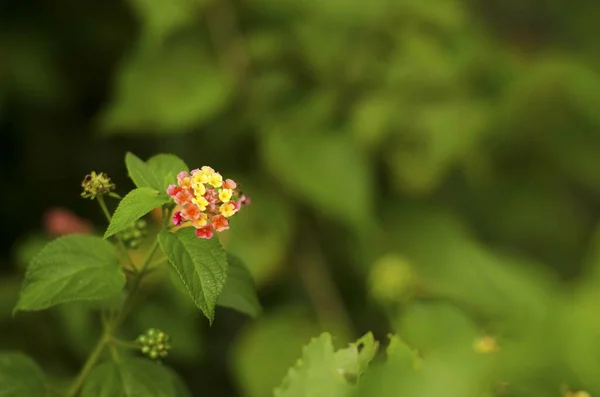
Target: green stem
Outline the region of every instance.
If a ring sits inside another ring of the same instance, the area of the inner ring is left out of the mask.
[[[159,246],[158,239],[156,239],[150,249],[143,262],[137,275],[133,280],[130,291],[124,304],[123,303],[123,308],[117,317],[115,321],[115,326],[118,327],[126,317],[132,309],[134,304],[135,297],[139,290],[140,285],[144,275],[146,274],[146,270],[154,254],[157,250]]]
[[[130,349],[138,350],[142,347],[137,343],[128,341],[124,341],[116,338],[113,338],[112,343],[113,343],[117,346]]]
[[[119,234],[117,232],[116,237],[120,247],[123,252],[127,258],[132,269],[136,274],[137,272],[134,263],[130,255],[128,250],[125,245]],[[103,196],[99,195],[101,196],[97,196],[97,200],[107,220],[110,224],[112,218],[110,213],[107,208],[106,203]]]
[[[91,354],[88,358],[84,366],[75,380],[67,392],[66,397],[76,397],[86,378],[95,365],[98,360],[106,347],[109,340],[110,340],[109,335],[105,334],[102,337]]]

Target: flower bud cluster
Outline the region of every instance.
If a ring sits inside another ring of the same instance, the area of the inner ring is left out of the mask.
[[[122,240],[125,245],[128,249],[137,249],[140,245],[143,238],[147,236],[147,223],[144,219],[140,219],[124,230],[120,234]]]
[[[137,342],[141,345],[141,352],[152,360],[159,360],[166,357],[170,348],[171,348],[169,335],[155,328],[151,328],[137,338]]]

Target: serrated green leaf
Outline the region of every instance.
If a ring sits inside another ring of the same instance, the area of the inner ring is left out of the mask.
[[[219,295],[223,289],[227,279],[228,266],[226,253],[217,238],[208,239],[201,239],[196,236],[193,228],[183,228],[174,233],[164,231],[159,234],[158,239],[162,250],[176,270],[197,307],[201,309],[212,325],[214,318],[215,306]]]
[[[124,360],[118,363],[110,362],[99,365],[89,375],[82,389],[82,397],[172,397],[177,396],[173,377],[169,370],[163,366],[142,358],[133,358]]]
[[[176,177],[179,172],[184,171],[189,171],[189,169],[185,162],[177,156],[170,154],[159,154],[148,159],[147,164],[158,179],[163,180],[163,189],[165,189],[171,184],[175,184],[177,180]]]
[[[105,299],[115,295],[124,288],[126,280],[115,249],[110,243],[98,237],[83,235],[70,235],[55,240],[44,247],[33,259],[27,271],[19,300],[14,310],[41,310],[62,303],[76,301]]]
[[[402,341],[400,337],[396,335],[389,335],[390,342],[386,350],[388,362],[393,363],[396,367],[404,369],[417,369],[421,365],[421,361],[417,353]]]
[[[30,358],[20,353],[14,352],[4,352],[0,354],[0,397],[44,397],[48,395],[45,385],[44,374],[37,364]]]
[[[163,180],[158,178],[149,165],[134,154],[130,152],[126,152],[125,161],[129,176],[138,188],[146,187],[161,191],[162,190],[163,184]]]
[[[304,347],[302,358],[297,361],[296,365],[289,370],[281,385],[274,392],[274,397],[319,397],[323,396],[332,397],[346,396],[352,390],[352,386],[346,381],[344,376],[340,370],[334,351],[331,335],[327,333],[323,333],[317,338],[312,339],[310,343]]]
[[[117,233],[130,226],[134,222],[154,209],[161,206],[169,201],[169,197],[153,189],[144,187],[135,189],[128,193],[120,202],[104,235],[105,239]]]
[[[367,369],[369,364],[375,356],[378,350],[379,344],[374,338],[372,332],[369,332],[347,348],[339,350],[334,354],[337,361],[337,364],[339,371],[349,378],[353,379],[358,377],[364,373]]]
[[[233,309],[249,315],[255,319],[261,311],[261,307],[257,296],[253,278],[246,266],[238,257],[231,255],[227,255],[227,258],[229,267],[227,281],[217,301],[217,305]]]

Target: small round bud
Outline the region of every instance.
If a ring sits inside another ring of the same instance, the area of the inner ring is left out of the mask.
[[[139,230],[135,229],[132,234],[134,238],[138,238],[141,237],[141,232]]]
[[[141,345],[141,352],[151,359],[156,360],[159,358],[166,357],[171,346],[169,342],[170,338],[165,332],[153,328],[148,330],[137,338],[137,340]]]
[[[147,227],[147,222],[145,220],[141,219],[136,222],[135,227],[139,230],[141,230]]]
[[[135,249],[139,248],[140,244],[139,240],[131,240],[128,245],[130,249]]]

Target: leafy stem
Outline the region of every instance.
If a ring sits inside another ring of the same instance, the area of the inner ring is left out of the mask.
[[[106,313],[102,314],[104,329],[102,337],[88,358],[79,374],[73,382],[65,397],[76,397],[78,394],[85,380],[100,358],[106,347],[108,347],[112,358],[116,362],[120,361],[119,355],[115,348],[115,344],[120,344],[114,336],[119,327],[133,308],[135,299],[140,287],[143,277],[147,274],[146,270],[151,262],[154,255],[159,247],[158,239],[157,237],[140,266],[139,270],[134,276],[129,293],[119,313],[108,320],[106,318]],[[101,196],[99,196],[98,200],[103,211],[110,222],[111,217]],[[170,214],[171,210],[166,210],[166,216]],[[123,249],[125,248],[120,239]],[[135,264],[131,260],[132,266]],[[130,260],[128,252],[126,251]]]

